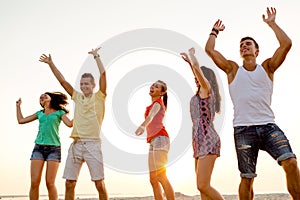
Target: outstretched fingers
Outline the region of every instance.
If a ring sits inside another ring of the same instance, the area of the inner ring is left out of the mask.
[[[225,26],[222,22],[222,20],[218,19],[215,23],[213,27],[213,28],[218,30],[219,31],[223,31],[225,28]]]
[[[263,21],[267,23],[275,20],[276,14],[276,8],[272,7],[269,8],[268,6],[266,13],[267,13],[267,18],[265,14],[262,15],[263,19]]]
[[[42,54],[39,59],[40,62],[49,63],[52,61],[50,53],[48,57],[46,54]]]
[[[90,54],[91,54],[95,56],[96,54],[97,56],[97,52],[102,48],[100,47],[96,47],[98,48],[93,49],[87,53]]]
[[[187,62],[190,63],[190,60],[187,54],[183,52],[184,53],[180,53],[181,57]]]

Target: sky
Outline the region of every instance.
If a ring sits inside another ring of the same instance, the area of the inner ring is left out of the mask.
[[[217,19],[221,19],[225,25],[225,31],[220,33],[217,39],[216,48],[228,59],[241,63],[239,55],[239,39],[245,36],[253,36],[260,45],[260,53],[256,62],[261,63],[272,55],[278,46],[275,35],[262,19],[267,7],[275,7],[277,11],[276,22],[292,39],[293,45],[285,61],[275,74],[272,108],[276,116],[275,121],[286,134],[296,155],[300,154],[299,117],[300,109],[297,105],[300,94],[296,88],[299,83],[298,58],[300,54],[300,30],[298,26],[300,3],[293,0],[282,1],[278,0],[254,0],[250,2],[231,0],[201,2],[196,0],[166,0],[162,1],[128,0],[124,1],[112,0],[61,1],[55,0],[34,1],[0,0],[0,27],[1,31],[0,44],[0,76],[2,97],[0,107],[1,112],[0,153],[1,162],[0,169],[0,195],[19,194],[28,194],[30,183],[30,158],[38,128],[38,121],[22,125],[17,124],[15,103],[18,98],[22,98],[22,110],[24,116],[30,115],[41,109],[38,101],[41,94],[47,91],[64,91],[51,72],[47,65],[38,61],[41,54],[51,54],[55,64],[70,83],[77,88],[78,76],[93,60],[86,52],[103,44],[102,54],[107,72],[108,87],[105,118],[103,124],[101,136],[103,140],[105,169],[105,181],[109,195],[153,195],[147,172],[143,170],[148,163],[136,162],[114,152],[109,152],[107,146],[114,147],[131,155],[147,155],[148,146],[144,136],[137,138],[132,135],[137,125],[142,122],[145,107],[151,103],[148,94],[150,82],[162,79],[169,83],[169,104],[165,122],[166,128],[170,135],[172,157],[167,169],[167,174],[176,192],[192,195],[198,194],[195,180],[194,165],[190,143],[185,143],[191,136],[189,105],[185,100],[190,98],[195,89],[192,74],[176,52],[172,51],[173,46],[184,47],[186,52],[189,47],[178,40],[168,47],[162,47],[169,37],[164,36],[154,48],[134,47],[139,38],[146,39],[151,30],[159,34],[167,33],[171,38],[182,38],[197,46],[200,64],[205,59],[204,65],[209,62],[201,49],[205,44],[213,24]],[[222,142],[221,155],[216,162],[212,178],[212,185],[223,194],[237,194],[238,186],[240,180],[233,141],[232,117],[233,113],[225,74],[220,70],[216,70],[222,92],[222,111],[217,128]],[[287,192],[283,170],[266,152],[260,152],[258,160],[257,171],[258,176],[255,180],[254,189],[256,193],[277,192]],[[62,175],[68,148],[72,141],[69,136],[72,130],[61,124],[60,133],[62,148],[62,160],[58,173],[56,183],[60,194],[64,194],[64,182]],[[95,194],[96,190],[92,182],[86,165],[83,165],[76,188],[76,194]],[[141,167],[137,173],[124,167],[128,164]],[[118,41],[118,36],[124,36],[124,33],[130,33],[126,41]],[[41,194],[47,194],[43,177],[41,185]],[[121,88],[136,83],[128,93]],[[70,118],[72,117],[73,105],[69,99]],[[176,146],[176,138],[183,138],[183,142]],[[138,30],[147,30],[143,36]],[[128,127],[123,127],[125,122],[130,122]],[[173,80],[178,76],[178,82]],[[110,60],[112,53],[115,57]]]

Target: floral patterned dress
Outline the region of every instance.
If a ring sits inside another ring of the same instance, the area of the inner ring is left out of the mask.
[[[221,145],[219,136],[214,127],[213,121],[215,115],[214,102],[215,100],[214,95],[212,91],[210,96],[206,98],[202,98],[197,94],[192,97],[190,103],[190,112],[193,124],[192,133],[192,144],[194,152],[194,158],[202,157],[209,154],[213,154],[219,156],[220,156],[220,149]]]

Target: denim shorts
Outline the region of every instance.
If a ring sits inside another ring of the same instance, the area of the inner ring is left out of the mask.
[[[35,144],[30,160],[37,160],[52,161],[61,162],[61,148],[60,146],[44,145]]]
[[[158,136],[154,138],[150,141],[150,146],[149,151],[155,151],[160,150],[167,151],[168,153],[170,146],[170,142],[169,137],[165,136]]]
[[[263,150],[270,154],[278,163],[280,165],[282,161],[291,158],[296,158],[295,154],[293,153],[290,145],[288,140],[281,129],[274,123],[270,123],[265,125],[243,126],[234,127],[234,135],[235,145],[238,161],[238,166],[242,177],[247,178],[251,178],[256,177],[256,167],[258,154],[259,150]]]
[[[157,136],[150,141],[150,146],[148,156],[148,167],[150,172],[156,171],[159,170],[165,171],[165,167],[168,161],[168,153],[170,146],[170,142],[169,137],[163,136]]]

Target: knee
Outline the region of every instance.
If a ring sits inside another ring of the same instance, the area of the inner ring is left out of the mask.
[[[295,158],[289,158],[289,159],[282,161],[281,164],[284,169],[286,173],[293,173],[299,171],[297,161]]]
[[[210,183],[207,181],[202,181],[198,180],[197,183],[197,189],[198,189],[200,193],[206,194],[207,192],[210,188]]]
[[[157,185],[159,182],[157,177],[152,176],[151,178],[150,176],[150,180],[149,180],[152,186],[153,185]]]
[[[97,190],[100,192],[105,192],[106,191],[105,186],[105,184],[103,180],[97,180],[99,181],[95,181],[95,185]]]
[[[31,181],[31,188],[38,188],[40,184],[40,181]]]
[[[51,188],[55,187],[55,185],[53,181],[46,181],[46,185],[47,189],[51,189]]]
[[[157,174],[150,174],[150,180],[149,180],[152,186],[154,186],[159,184],[159,178]]]
[[[242,178],[240,184],[242,186],[247,188],[251,188],[253,184],[254,178]]]
[[[76,180],[66,180],[65,184],[66,188],[67,191],[74,190],[74,189],[76,185]]]

